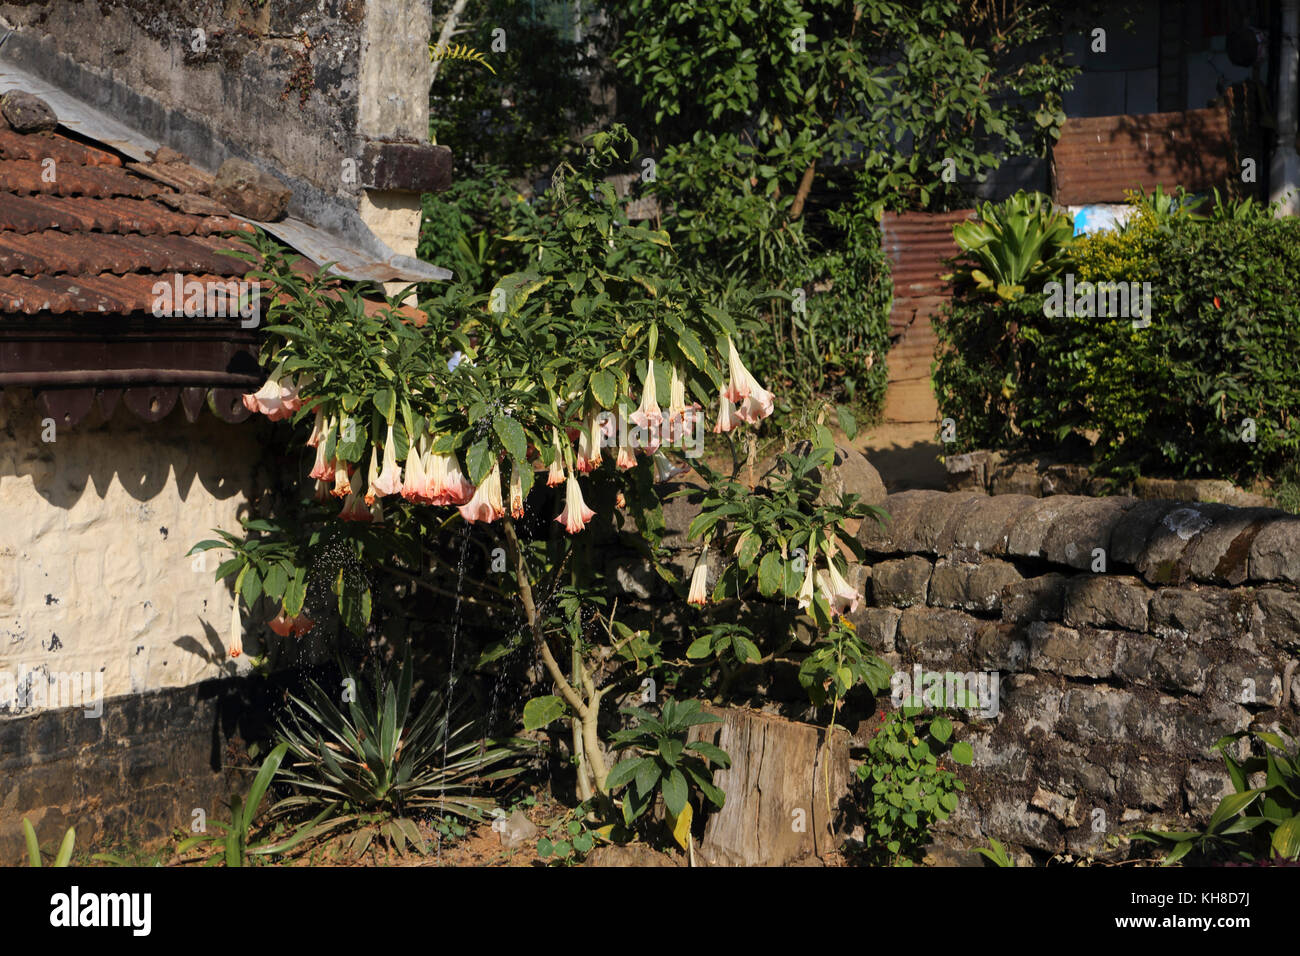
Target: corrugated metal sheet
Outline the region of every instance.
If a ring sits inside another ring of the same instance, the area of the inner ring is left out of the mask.
[[[1226,107],[1190,111],[1068,119],[1052,152],[1053,198],[1060,206],[1125,201],[1125,191],[1140,188],[1150,193],[1159,184],[1167,190],[1180,185],[1192,191],[1205,190],[1235,179],[1230,114]]]
[[[399,282],[444,281],[453,278],[451,271],[392,251],[353,214],[355,231],[368,237],[365,243],[348,242],[301,220],[289,218],[276,223],[257,224],[319,265],[334,261],[333,273],[355,281]],[[46,100],[59,118],[60,125],[146,165],[162,144],[74,98],[15,65],[0,61],[0,93],[22,89]],[[34,182],[28,169],[10,171],[15,188],[9,189],[0,178],[0,190],[22,195],[37,193],[86,196],[118,196],[134,194],[111,191],[102,181],[90,176],[74,194],[40,188],[39,167]],[[138,194],[145,197],[168,193],[163,185],[132,177],[145,192]],[[175,169],[154,170],[172,176],[178,175]]]
[[[890,315],[890,335],[897,338],[921,319],[927,326],[929,317],[949,295],[949,289],[940,277],[952,270],[941,261],[956,254],[958,250],[952,236],[952,226],[973,216],[971,209],[946,213],[886,213],[882,219],[882,247],[891,260],[894,289],[894,297]]]

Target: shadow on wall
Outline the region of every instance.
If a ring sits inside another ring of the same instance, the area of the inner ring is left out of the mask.
[[[210,498],[223,501],[241,493],[246,500],[256,500],[269,491],[268,476],[256,472],[259,449],[255,431],[262,423],[227,424],[204,410],[193,425],[186,420],[179,404],[164,420],[150,424],[136,419],[120,402],[108,418],[98,405],[74,428],[59,428],[47,417],[31,389],[0,389],[0,476],[30,477],[33,489],[51,506],[71,510],[82,498],[89,484],[100,501],[109,497],[114,475],[125,492],[139,503],[155,499],[172,483],[181,502],[189,500],[196,481]],[[247,516],[248,505],[240,506],[239,517]]]

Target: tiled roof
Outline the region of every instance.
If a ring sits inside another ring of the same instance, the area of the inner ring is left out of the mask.
[[[243,275],[247,264],[218,251],[242,247],[231,231],[252,231],[252,227],[206,196],[180,190],[140,171],[138,163],[127,169],[117,155],[80,142],[53,130],[23,134],[0,128],[0,314],[75,313],[132,314],[151,311],[151,289],[158,280],[178,274],[204,282]]]

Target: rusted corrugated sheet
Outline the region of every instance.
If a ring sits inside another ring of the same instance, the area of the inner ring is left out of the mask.
[[[1052,152],[1053,199],[1062,206],[1125,201],[1125,191],[1140,188],[1150,193],[1159,184],[1167,190],[1180,185],[1191,191],[1205,190],[1235,179],[1230,116],[1227,107],[1177,112],[1067,119]]]
[[[894,297],[890,315],[890,336],[898,337],[919,318],[927,319],[948,296],[950,290],[940,277],[952,270],[942,260],[958,252],[952,233],[953,225],[972,217],[971,209],[946,213],[886,213],[882,220],[882,247],[891,260],[894,289]]]

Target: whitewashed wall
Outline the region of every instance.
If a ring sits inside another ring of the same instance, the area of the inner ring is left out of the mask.
[[[196,424],[189,424],[179,406],[161,423],[143,423],[120,404],[108,422],[97,408],[76,427],[56,430],[53,442],[44,441],[41,406],[30,390],[0,389],[0,673],[20,682],[27,671],[101,674],[105,698],[187,685],[235,671],[224,651],[230,625],[231,598],[226,584],[213,581],[219,552],[209,553],[199,564],[185,553],[215,527],[238,529],[238,515],[246,514],[259,456],[254,423],[229,425],[203,410]],[[0,718],[16,714],[13,698],[0,701]],[[41,708],[19,706],[18,714]]]

